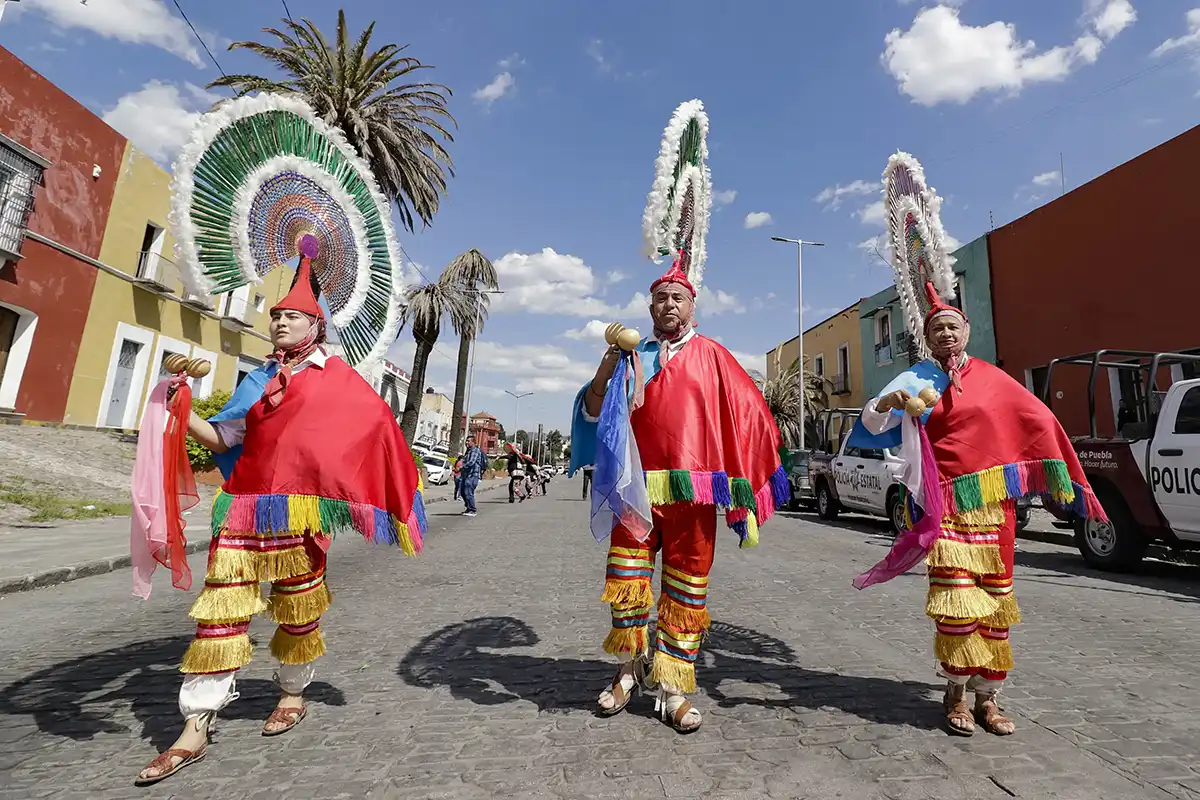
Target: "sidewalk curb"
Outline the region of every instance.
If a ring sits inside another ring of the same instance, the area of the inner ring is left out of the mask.
[[[40,572],[12,578],[0,578],[0,596],[8,594],[44,588],[83,578],[96,576],[132,566],[132,556],[127,553],[119,556],[85,562],[65,567],[51,569]],[[209,538],[205,537],[201,540],[188,543],[186,550],[189,555],[208,548]],[[476,493],[496,491],[507,486],[507,481],[498,481],[496,485],[479,488]],[[424,501],[427,506],[452,500],[454,498],[438,497]],[[200,528],[209,527],[207,523]]]

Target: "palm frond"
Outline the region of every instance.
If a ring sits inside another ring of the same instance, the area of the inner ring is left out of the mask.
[[[403,226],[411,232],[418,218],[423,226],[431,225],[447,186],[447,178],[454,175],[453,162],[444,144],[453,142],[457,124],[446,104],[453,91],[443,85],[429,82],[407,83],[417,71],[434,68],[403,52],[409,45],[386,44],[371,51],[375,22],[355,36],[349,33],[344,10],[339,10],[335,40],[332,45],[312,20],[282,20],[282,28],[264,28],[268,42],[242,41],[231,43],[229,50],[245,49],[258,55],[284,75],[279,79],[247,74],[225,76],[210,83],[209,88],[228,88],[237,96],[264,91],[300,94],[328,124],[337,126],[373,170],[382,191],[392,201]]]

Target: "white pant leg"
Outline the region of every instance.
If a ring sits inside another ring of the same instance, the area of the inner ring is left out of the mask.
[[[235,680],[236,671],[231,670],[226,672],[205,674],[187,674],[181,686],[179,696],[179,707],[181,713],[187,720],[207,713],[219,711],[238,697]]]
[[[952,684],[960,686],[966,686],[976,676],[964,675],[958,675],[949,673],[943,670],[939,665],[936,672],[938,676],[945,679]]]
[[[985,679],[978,675],[974,675],[971,679],[967,687],[978,694],[997,694],[1004,685],[1004,680],[997,680]]]
[[[290,694],[302,694],[311,683],[315,675],[315,662],[309,662],[302,664],[280,664],[275,674],[275,678],[281,689]]]

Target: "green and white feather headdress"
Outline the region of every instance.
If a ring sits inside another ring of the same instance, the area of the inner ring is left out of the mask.
[[[933,188],[927,185],[923,168],[916,158],[904,152],[896,152],[889,160],[883,175],[883,198],[888,229],[888,241],[899,300],[918,360],[929,358],[930,353],[923,334],[925,317],[931,306],[926,290],[926,284],[931,282],[941,302],[949,304],[955,296],[954,258],[946,250],[947,237],[940,218],[942,200]]]
[[[391,208],[368,167],[338,129],[323,122],[308,105],[295,96],[260,94],[227,101],[201,117],[173,167],[171,224],[176,238],[176,253],[184,285],[194,294],[221,294],[248,284],[259,284],[267,273],[298,257],[297,241],[305,233],[316,237],[320,247],[311,264],[348,363],[364,369],[383,356],[398,334],[404,284],[400,251],[391,222]]]
[[[712,204],[711,178],[707,162],[708,154],[706,140],[709,127],[708,117],[700,100],[695,99],[679,105],[664,132],[655,166],[655,176],[643,215],[643,253],[657,264],[668,256],[681,262],[680,267],[696,291],[700,290],[706,258],[706,243]]]

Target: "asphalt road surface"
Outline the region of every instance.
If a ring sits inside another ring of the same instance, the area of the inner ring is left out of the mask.
[[[923,617],[924,577],[916,573],[859,593],[849,580],[883,555],[890,542],[881,523],[849,520],[830,527],[795,515],[780,515],[764,528],[759,549],[739,553],[734,534],[722,530],[709,598],[714,623],[698,673],[703,729],[684,738],[653,718],[651,701],[637,697],[626,713],[604,720],[594,714],[596,696],[614,669],[600,647],[609,622],[599,601],[605,552],[589,535],[578,483],[558,478],[547,497],[512,506],[497,494],[481,496],[479,517],[463,520],[454,504],[434,505],[425,554],[416,560],[343,536],[334,545],[328,567],[335,605],[323,621],[330,650],[320,663],[307,720],[283,737],[263,738],[258,731],[274,704],[269,621],[255,621],[256,659],[239,678],[240,699],[225,710],[209,758],[149,790],[132,787],[133,776],[178,732],[177,665],[193,631],[185,614],[191,599],[159,575],[155,593],[146,603],[131,597],[129,570],[0,598],[0,799],[55,798],[670,798],[1012,798],[1200,798],[1200,615],[1200,569],[1152,563],[1138,576],[1116,578],[1090,572],[1074,550],[1022,541],[1015,587],[1027,621],[1013,630],[1018,669],[1003,699],[1019,730],[1013,737],[951,738],[941,730],[940,687],[933,671],[930,622]]]

